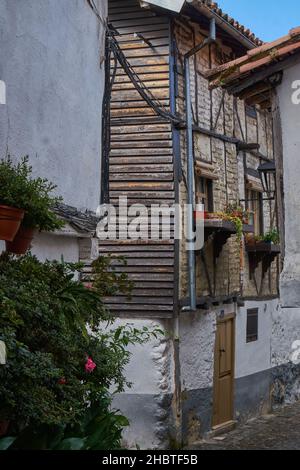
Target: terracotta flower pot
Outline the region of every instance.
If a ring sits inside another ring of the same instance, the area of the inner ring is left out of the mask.
[[[213,219],[217,219],[217,218],[216,214],[211,212],[206,212],[205,210],[204,217],[207,220]]]
[[[6,250],[11,253],[19,255],[21,255],[25,254],[30,247],[34,236],[34,229],[32,228],[26,228],[22,226],[21,226],[13,241],[11,242],[6,241]]]
[[[246,237],[246,244],[249,246],[254,246],[256,244],[256,240],[254,235],[248,234]]]
[[[19,209],[3,205],[0,205],[0,240],[10,241],[9,242],[13,241],[15,236],[20,228],[21,222],[24,216],[24,211]]]

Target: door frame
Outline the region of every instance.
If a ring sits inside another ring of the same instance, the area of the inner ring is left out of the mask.
[[[232,313],[224,316],[224,317],[217,317],[216,328],[214,355],[214,363],[213,386],[213,396],[212,419],[212,429],[219,428],[231,424],[234,420],[234,406],[235,384],[235,354],[236,332],[236,313]],[[231,420],[227,422],[223,423],[215,424],[215,413],[216,405],[218,398],[219,389],[218,388],[218,382],[219,380],[217,366],[216,368],[217,353],[219,357],[219,351],[217,351],[217,342],[218,326],[221,324],[228,322],[228,321],[232,321],[232,341],[231,348],[232,346],[231,366],[232,370],[231,391]]]

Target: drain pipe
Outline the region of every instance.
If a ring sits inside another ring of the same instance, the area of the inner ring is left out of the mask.
[[[188,205],[187,224],[187,235],[188,243],[192,243],[194,236],[194,157],[193,134],[193,124],[190,79],[190,58],[206,46],[216,42],[216,26],[215,19],[212,17],[210,24],[210,35],[203,42],[192,49],[184,56],[185,86],[186,119],[187,163],[187,201]],[[193,312],[197,310],[196,301],[196,282],[195,249],[188,250],[189,291],[190,306],[182,308],[183,311],[191,311]]]

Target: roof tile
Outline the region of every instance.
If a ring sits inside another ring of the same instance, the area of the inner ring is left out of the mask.
[[[269,64],[276,60],[284,58],[284,56],[298,52],[300,48],[300,26],[290,31],[288,35],[269,43],[264,44],[256,48],[251,50],[244,56],[215,68],[207,72],[206,76],[211,82],[211,87],[226,86],[232,82],[255,70],[261,67]]]
[[[219,7],[218,3],[211,0],[187,0],[191,3],[201,3],[205,5],[220,16],[221,17],[232,25],[245,36],[253,42],[253,44],[259,46],[263,44],[263,42],[261,39],[257,38],[255,34],[243,25],[241,24],[233,18],[232,18]]]

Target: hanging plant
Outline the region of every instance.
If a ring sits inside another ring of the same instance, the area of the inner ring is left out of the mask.
[[[226,211],[217,213],[219,218],[226,221],[230,222],[234,225],[237,237],[239,241],[242,239],[244,222],[245,212],[242,208],[238,208],[234,206],[228,206],[226,210]]]
[[[242,239],[243,231],[243,222],[240,217],[234,216],[228,216],[227,220],[233,223],[235,227],[237,237],[239,241]]]

